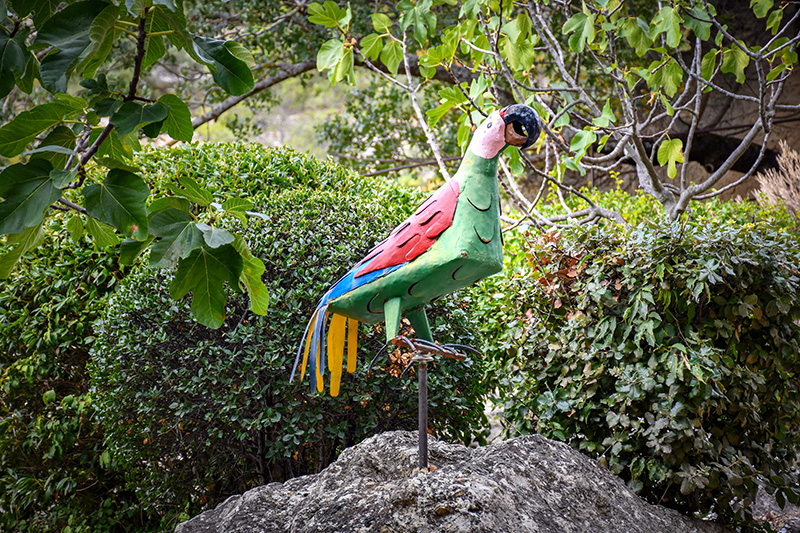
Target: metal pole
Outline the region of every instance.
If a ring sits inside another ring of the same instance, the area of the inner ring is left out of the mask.
[[[419,468],[422,470],[428,470],[428,457],[427,424],[428,420],[427,377],[427,360],[421,360],[418,366],[418,386],[419,394],[418,407],[419,429]]]

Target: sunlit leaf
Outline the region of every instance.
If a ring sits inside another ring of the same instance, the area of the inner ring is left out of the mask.
[[[180,260],[170,290],[171,296],[177,300],[192,292],[191,313],[200,323],[215,329],[224,323],[226,296],[224,287],[226,282],[233,288],[238,288],[238,282],[243,266],[242,258],[233,246],[229,244],[215,249],[205,247],[196,249],[186,258]]]

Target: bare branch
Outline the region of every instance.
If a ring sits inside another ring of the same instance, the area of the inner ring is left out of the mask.
[[[425,116],[420,107],[416,94],[420,86],[415,86],[409,66],[407,51],[407,33],[404,31],[403,36],[402,44],[404,64],[408,85],[408,90],[413,108],[425,135],[428,143],[438,164],[440,172],[447,182],[451,179],[450,173],[444,163],[439,146],[428,124]]]
[[[221,115],[246,99],[285,80],[316,68],[316,61],[307,61],[296,64],[280,64],[275,66],[281,71],[272,76],[263,79],[257,82],[252,90],[245,94],[240,96],[233,96],[224,100],[202,115],[192,119],[192,125],[195,129],[206,123],[217,119]]]

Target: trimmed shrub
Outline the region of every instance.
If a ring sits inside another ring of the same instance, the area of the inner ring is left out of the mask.
[[[104,251],[96,251],[87,241],[71,242],[65,230],[58,225],[63,219],[57,216],[46,230],[45,242],[23,259],[24,265],[16,268],[0,287],[0,465],[0,528],[4,531],[87,531],[110,530],[125,522],[135,527],[142,525],[127,513],[135,502],[133,495],[118,490],[122,478],[108,469],[102,435],[94,417],[94,396],[90,390],[85,366],[94,340],[93,322],[103,313],[105,298],[123,274],[112,255]]]
[[[493,305],[478,304],[478,313],[489,314],[493,308],[505,308],[498,323],[487,325],[483,333],[498,335],[492,346],[490,371],[505,373],[501,395],[508,423],[521,433],[538,432],[563,441],[593,457],[651,501],[702,514],[713,512],[729,524],[746,517],[758,484],[763,485],[781,501],[798,501],[798,483],[791,473],[797,462],[800,391],[800,275],[800,255],[796,238],[761,227],[700,227],[685,223],[659,228],[638,227],[629,231],[609,225],[516,239],[517,257],[504,278],[490,280],[472,297],[484,302],[493,294]]]
[[[156,173],[165,172],[174,180],[183,172],[241,196],[250,195],[262,217],[253,217],[243,231],[253,251],[268,265],[264,277],[272,298],[267,316],[251,314],[244,296],[231,300],[225,324],[215,331],[197,324],[189,315],[187,302],[173,302],[168,295],[169,275],[141,267],[135,268],[111,298],[94,353],[92,375],[110,454],[117,468],[127,473],[128,487],[138,495],[148,513],[164,517],[165,526],[260,484],[318,471],[333,461],[342,449],[380,431],[416,428],[416,375],[397,378],[404,365],[401,360],[381,361],[367,374],[366,364],[383,344],[382,326],[360,325],[359,371],[344,377],[339,398],[309,393],[309,382],[288,381],[298,344],[319,296],[418,204],[422,196],[386,181],[357,178],[335,164],[317,161],[291,151],[225,145],[149,153],[147,165]],[[468,441],[486,426],[482,401],[491,383],[481,381],[481,360],[466,364],[443,359],[430,374],[430,416],[434,434],[446,439]],[[456,297],[437,302],[430,313],[434,335],[447,341],[478,344],[469,331],[467,306]]]

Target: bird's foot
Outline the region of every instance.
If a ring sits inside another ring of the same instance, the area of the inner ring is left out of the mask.
[[[480,355],[479,351],[469,346],[458,344],[449,344],[441,345],[422,339],[416,338],[410,339],[404,336],[399,336],[391,340],[391,343],[398,347],[404,347],[416,354],[427,355],[435,355],[447,357],[461,361],[465,360],[467,356],[460,351],[465,351],[473,354]]]

